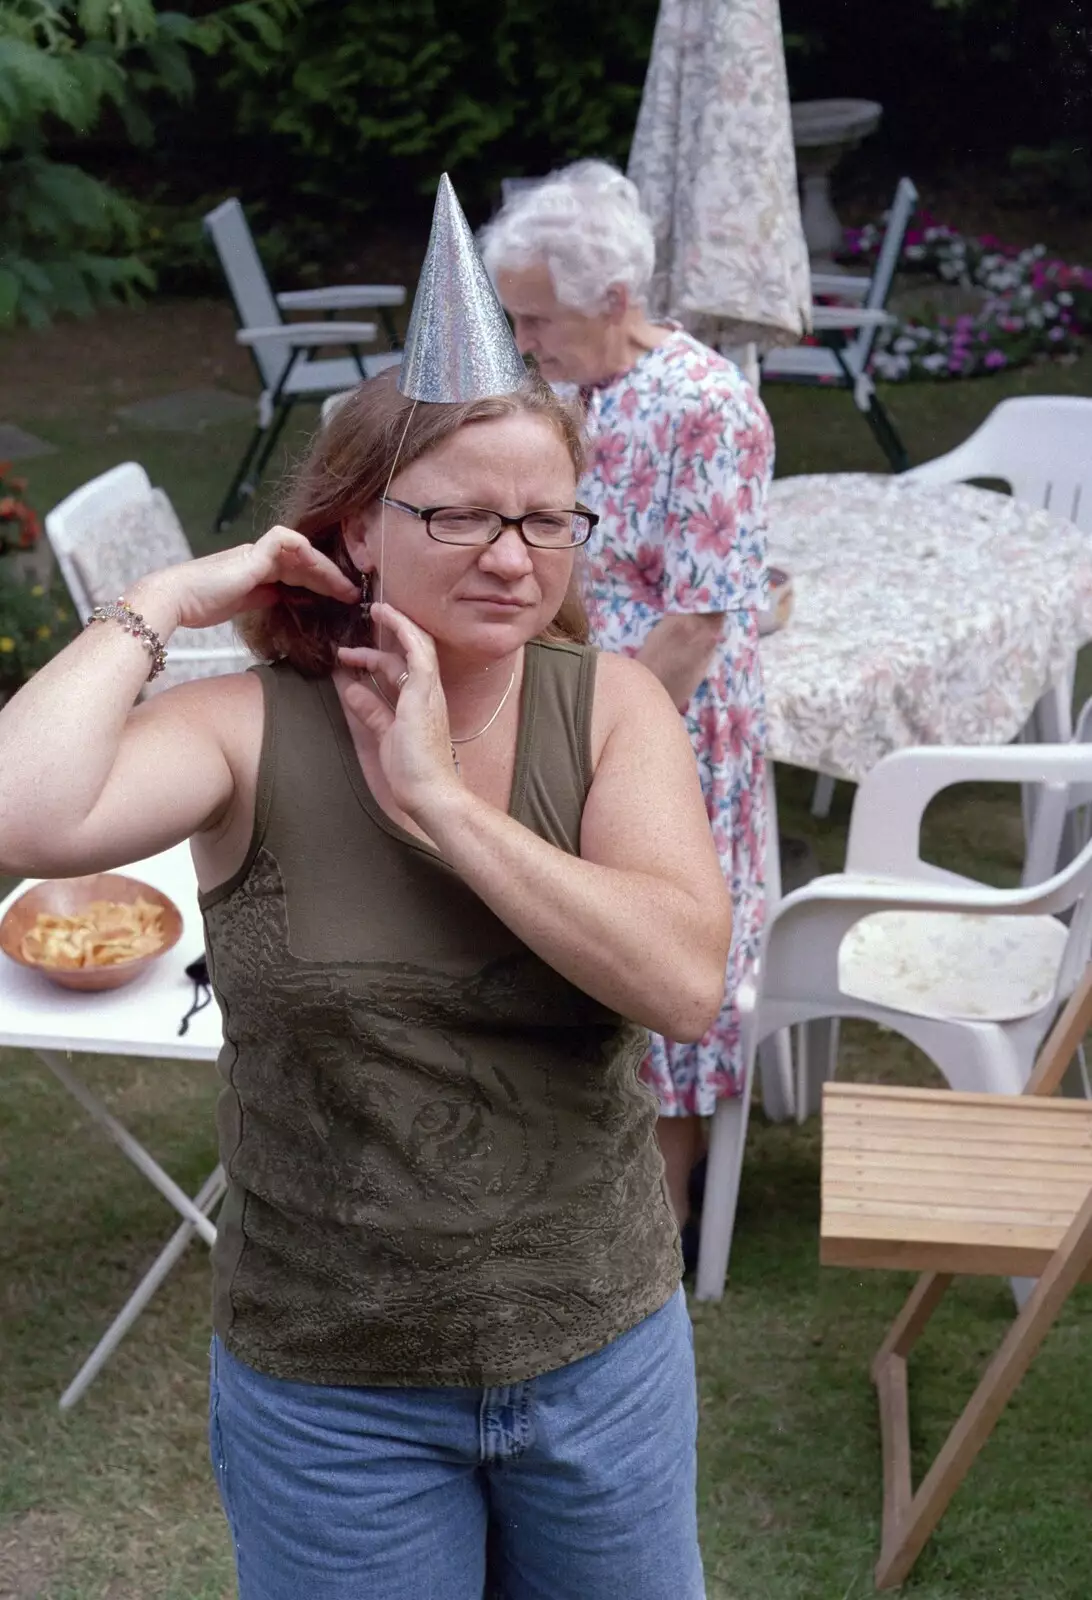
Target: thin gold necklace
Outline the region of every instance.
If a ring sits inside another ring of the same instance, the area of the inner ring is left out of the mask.
[[[516,671],[514,668],[509,682],[498,704],[488,720],[476,733],[458,738],[448,735],[454,769],[457,775],[461,775],[461,765],[459,761],[456,746],[476,741],[487,733],[497,720],[509,697],[516,680]],[[380,697],[392,712],[396,711],[396,706],[391,702],[373,674],[369,672],[368,676]]]

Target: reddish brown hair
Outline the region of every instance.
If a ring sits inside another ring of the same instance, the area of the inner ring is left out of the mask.
[[[390,369],[351,392],[318,433],[282,504],[279,521],[304,535],[356,583],[360,577],[343,543],[343,523],[375,502],[384,491],[395,467],[405,468],[468,424],[515,415],[542,416],[553,428],[568,450],[578,481],[584,469],[584,447],[579,421],[539,378],[529,377],[526,388],[508,395],[455,404],[415,404],[398,392],[395,371]],[[307,676],[327,675],[335,665],[337,648],[371,642],[359,609],[304,590],[285,590],[275,605],[240,618],[241,637],[261,660],[285,659]],[[586,643],[589,627],[576,568],[562,606],[541,637]]]

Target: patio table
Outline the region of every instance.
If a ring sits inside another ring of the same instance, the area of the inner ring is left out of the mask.
[[[215,999],[190,1018],[184,1036],[177,1030],[193,999],[193,985],[183,969],[204,951],[196,879],[188,846],[184,844],[121,870],[168,894],[182,913],[184,925],[180,941],[132,983],[111,992],[84,993],[62,989],[37,972],[0,957],[0,1046],[31,1049],[181,1216],[181,1223],[61,1397],[61,1408],[70,1407],[83,1393],[196,1234],[211,1246],[216,1236],[210,1216],[225,1191],[223,1172],[218,1165],[193,1197],[184,1192],[83,1081],[71,1059],[72,1052],[214,1062],[222,1045],[221,1018]],[[0,917],[33,880],[27,880],[0,904]]]
[[[794,611],[786,627],[761,641],[773,759],[855,782],[892,750],[920,744],[993,745],[1012,741],[1039,706],[1038,736],[1049,740],[1069,738],[1071,674],[1075,653],[1092,635],[1092,541],[1066,519],[998,493],[964,485],[927,486],[891,476],[828,474],[792,477],[774,482],[769,503],[769,559],[793,575]]]

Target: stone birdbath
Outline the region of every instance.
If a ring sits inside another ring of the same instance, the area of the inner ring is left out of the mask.
[[[876,102],[860,99],[825,99],[791,104],[791,113],[798,168],[802,186],[802,222],[812,266],[825,273],[836,269],[832,258],[843,244],[843,229],[831,203],[830,188],[831,175],[844,155],[875,130],[882,115],[882,106]]]

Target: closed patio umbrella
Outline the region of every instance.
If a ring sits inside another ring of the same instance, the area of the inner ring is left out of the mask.
[[[650,311],[676,318],[696,336],[720,347],[753,343],[763,350],[797,341],[810,327],[810,275],[801,219],[780,15],[777,0],[662,0],[628,168],[656,229],[657,259]]]

